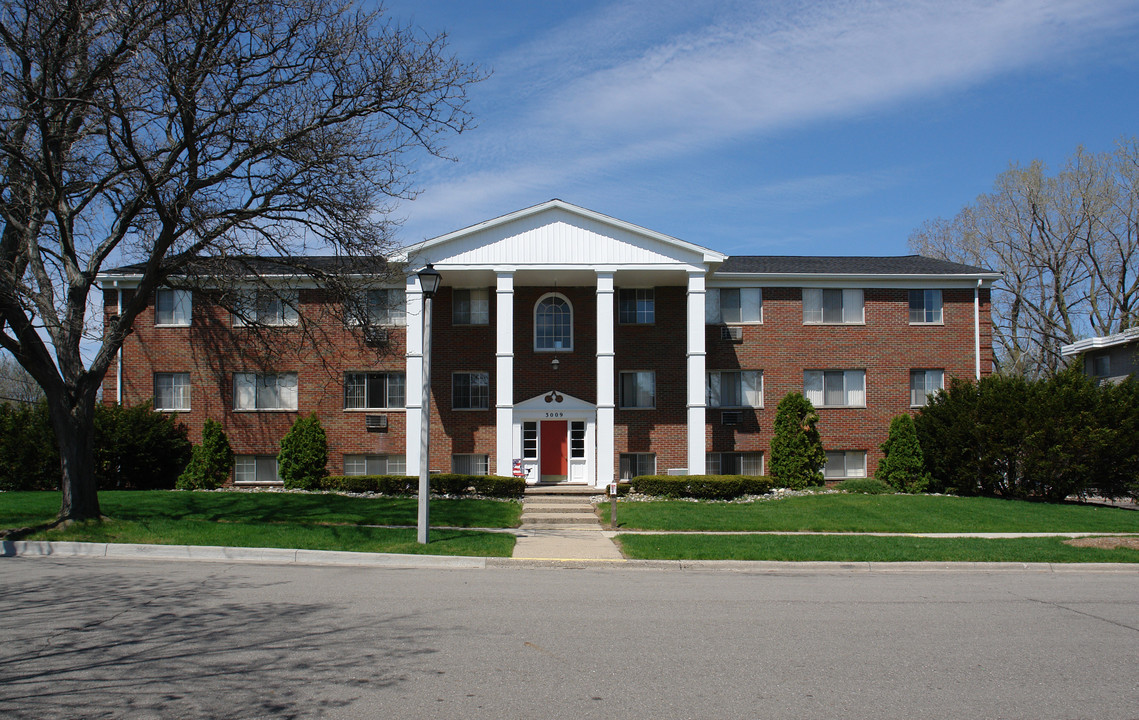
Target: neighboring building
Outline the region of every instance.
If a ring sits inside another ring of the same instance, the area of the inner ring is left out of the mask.
[[[1061,356],[1066,357],[1079,357],[1084,374],[1101,382],[1120,382],[1129,376],[1139,371],[1139,328],[1133,328],[1116,334],[1089,338],[1061,347]]]
[[[234,479],[238,484],[275,482],[277,445],[299,413],[317,412],[330,438],[330,473],[418,474],[422,367],[422,297],[415,272],[431,262],[443,275],[433,306],[430,470],[510,475],[519,464],[529,479],[605,485],[614,478],[653,473],[761,474],[767,469],[775,408],[785,393],[802,392],[817,405],[829,479],[874,474],[891,418],[920,406],[951,378],[977,378],[992,371],[990,287],[997,273],[925,257],[734,257],[555,200],[414,245],[406,250],[407,283],[368,293],[378,311],[367,328],[343,322],[339,308],[328,308],[315,284],[296,277],[271,278],[296,288],[300,313],[323,332],[326,353],[296,351],[262,362],[243,344],[244,330],[225,311],[181,290],[160,290],[123,345],[121,366],[111,368],[104,386],[105,401],[131,404],[154,399],[157,408],[181,413],[196,440],[206,417],[221,421],[238,456]],[[139,277],[129,266],[100,276],[108,317]],[[298,314],[281,304],[261,303],[256,311],[288,335]],[[272,260],[262,258],[263,276],[272,275]]]

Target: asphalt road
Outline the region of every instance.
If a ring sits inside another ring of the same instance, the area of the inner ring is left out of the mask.
[[[76,559],[14,558],[0,560],[0,717],[350,718],[1139,718],[1139,573],[851,573],[782,575],[716,571],[524,569],[433,570]]]

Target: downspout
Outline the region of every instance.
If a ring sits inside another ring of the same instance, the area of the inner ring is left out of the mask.
[[[123,353],[125,342],[119,347],[116,375],[116,403],[121,406],[122,402],[123,363],[124,357]],[[121,319],[122,311],[122,291],[119,287],[117,290],[117,314]]]
[[[981,349],[980,334],[980,329],[979,290],[984,280],[978,278],[974,293],[974,320],[975,342],[975,374],[978,381],[981,379],[981,358],[980,353]]]

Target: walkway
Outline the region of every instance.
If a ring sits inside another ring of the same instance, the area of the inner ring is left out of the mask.
[[[523,503],[522,525],[516,532],[517,540],[512,557],[516,559],[572,561],[583,560],[623,561],[623,557],[611,539],[613,533],[604,531],[590,501],[599,492],[594,488],[583,486],[536,486],[527,488]]]

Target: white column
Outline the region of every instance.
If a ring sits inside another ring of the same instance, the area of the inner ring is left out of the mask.
[[[694,475],[704,474],[706,458],[705,449],[706,428],[705,421],[706,407],[705,294],[705,276],[703,272],[689,272],[688,282],[687,307],[687,461],[688,473]]]
[[[612,270],[597,271],[596,305],[597,309],[597,351],[596,370],[597,392],[596,473],[595,481],[597,487],[604,487],[617,477],[614,442],[615,405],[614,316],[614,274]]]
[[[406,403],[405,456],[405,474],[409,476],[418,476],[420,471],[420,446],[422,415],[422,404],[421,393],[417,390],[422,387],[423,369],[423,343],[422,322],[423,296],[416,276],[412,275],[407,279],[406,290],[406,346],[407,350],[405,372]]]
[[[496,453],[495,474],[502,476],[511,476],[513,468],[512,463],[514,455],[513,444],[513,356],[514,317],[513,296],[513,272],[501,272],[497,274],[496,299]]]
[[[981,378],[981,374],[982,370],[981,365],[980,320],[979,290],[983,281],[979,279],[974,290],[974,322],[975,342],[974,346],[975,354],[975,375],[978,382]]]

